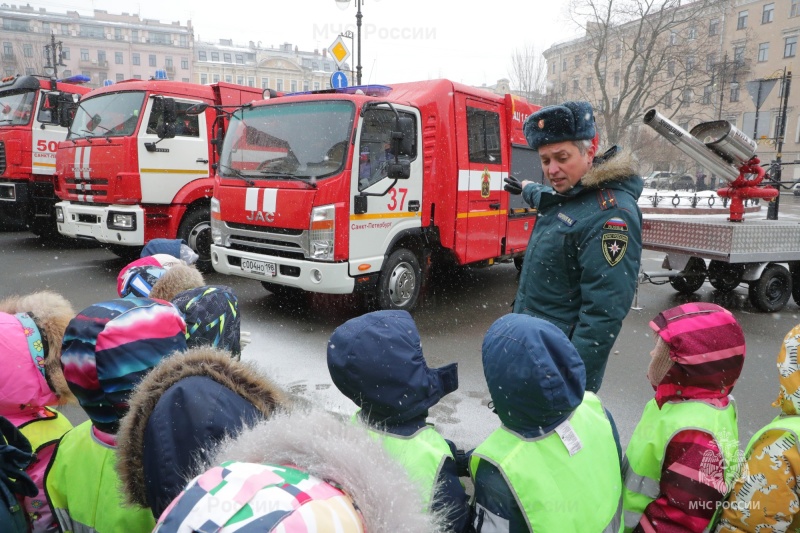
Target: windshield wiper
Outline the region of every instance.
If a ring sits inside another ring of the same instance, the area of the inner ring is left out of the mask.
[[[251,187],[255,186],[255,182],[239,170],[235,168],[225,165],[220,164],[219,168],[225,171],[229,171],[233,173],[234,177],[237,177],[242,180],[246,182],[247,185]],[[231,177],[226,175],[225,177]]]
[[[288,179],[302,182],[307,186],[311,188],[317,188],[315,176],[300,176],[288,173],[264,170],[260,171],[265,177],[283,179]],[[306,181],[309,179],[310,177],[310,181]]]

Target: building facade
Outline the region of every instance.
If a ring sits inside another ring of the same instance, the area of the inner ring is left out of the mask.
[[[58,78],[66,78],[75,75],[83,75],[89,78],[88,87],[100,87],[107,79],[114,82],[126,79],[147,79],[155,75],[156,70],[165,70],[169,79],[186,82],[192,80],[193,30],[190,22],[183,26],[179,22],[165,23],[150,19],[142,19],[133,13],[111,14],[103,10],[94,10],[93,16],[84,16],[75,11],[64,13],[49,12],[43,8],[2,4],[0,8],[0,47],[0,71],[4,77],[19,74],[53,75],[53,64],[55,59],[55,73]],[[53,53],[46,53],[45,46],[54,43],[61,52],[60,62]]]
[[[547,61],[548,103],[574,99],[586,99],[593,103],[599,121],[614,120],[625,123],[624,113],[630,112],[632,118],[625,127],[628,136],[618,139],[635,145],[650,136],[649,129],[640,127],[642,113],[653,107],[687,130],[701,122],[718,119],[727,120],[759,143],[757,155],[763,163],[776,158],[784,72],[798,74],[798,39],[800,35],[800,0],[728,0],[684,3],[665,19],[663,14],[651,15],[651,20],[639,19],[611,29],[589,24],[583,37],[551,46],[544,54]],[[800,160],[800,82],[796,79],[791,82],[781,162]],[[673,153],[659,157],[662,146],[644,151],[642,171],[665,170],[695,173],[700,168],[681,154],[676,161]],[[800,165],[785,165],[782,180],[800,179]],[[761,86],[762,102],[756,115],[755,99]],[[641,28],[652,28],[653,35],[643,32]]]

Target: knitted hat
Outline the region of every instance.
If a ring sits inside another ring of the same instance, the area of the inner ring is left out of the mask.
[[[371,422],[389,425],[409,420],[423,415],[445,395],[458,388],[457,364],[452,364],[436,369],[429,369],[424,359],[418,330],[410,314],[406,311],[376,311],[349,320],[335,330],[329,340],[327,352],[328,367],[333,382],[340,391],[362,409]]]
[[[203,286],[184,291],[173,298],[172,303],[183,315],[187,326],[187,346],[191,348],[202,346],[210,346],[231,352],[234,357],[238,358],[241,353],[240,339],[241,319],[238,309],[238,300],[232,289],[226,286]]]
[[[184,264],[179,258],[166,254],[154,254],[156,255],[145,256],[128,264],[120,270],[117,279],[117,292],[120,297],[123,297],[131,292],[130,285],[132,281],[131,277],[135,274],[142,271],[136,267],[152,267],[164,269],[169,269],[174,266]],[[147,297],[146,291],[150,290],[143,287],[136,291],[136,296],[143,297]],[[148,282],[148,286],[151,288],[160,276],[155,277],[151,277]]]
[[[746,349],[743,331],[732,313],[716,304],[697,302],[681,305],[661,312],[650,322],[650,326],[669,347],[669,357],[674,363],[659,383],[656,393],[656,402],[661,403],[667,399],[676,397],[698,399],[724,398],[729,394],[741,373]]]
[[[118,293],[121,298],[147,298],[156,282],[164,275],[167,270],[159,266],[141,265],[128,268],[122,276],[122,282],[121,287]]]
[[[128,410],[128,399],[135,385],[161,360],[176,351],[186,351],[186,324],[177,309],[169,303],[141,298],[130,298],[101,302],[88,307],[71,320],[64,335],[61,358],[65,378],[70,389],[95,426],[103,432],[114,434],[117,430],[119,421]]]
[[[529,116],[525,121],[523,127],[523,132],[528,143],[533,150],[538,150],[541,146],[565,141],[590,140],[595,137],[595,121],[591,104],[584,101],[579,102],[569,101],[558,105],[545,107]]]

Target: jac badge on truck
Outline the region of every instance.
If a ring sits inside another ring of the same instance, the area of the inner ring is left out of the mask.
[[[491,174],[486,166],[482,175],[481,190],[481,197],[486,198],[490,197],[490,184]]]

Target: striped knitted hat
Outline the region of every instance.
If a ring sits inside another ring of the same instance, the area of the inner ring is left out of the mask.
[[[95,304],[81,311],[68,325],[63,338],[61,362],[67,384],[94,425],[103,432],[115,434],[120,420],[128,410],[128,399],[135,385],[164,358],[176,351],[186,351],[186,325],[180,313],[170,303],[140,298],[112,300]]]
[[[733,314],[716,304],[698,302],[681,305],[661,312],[650,322],[650,326],[669,346],[669,357],[674,362],[657,388],[656,399],[660,406],[667,399],[677,397],[697,399],[725,398],[731,391],[742,370],[746,349],[743,331]]]

